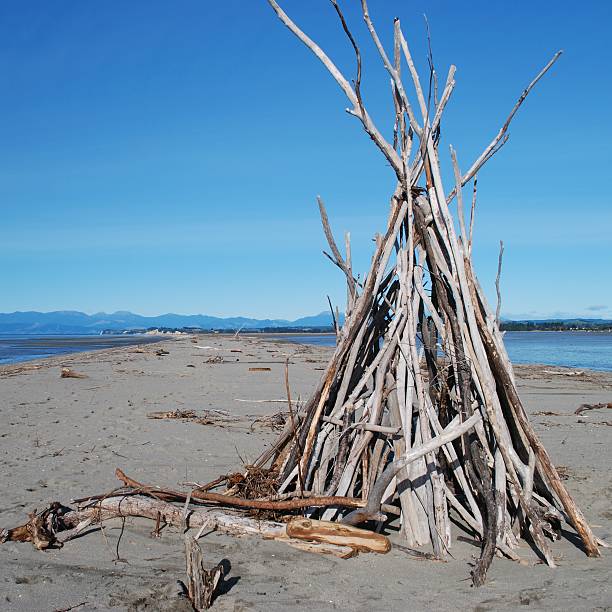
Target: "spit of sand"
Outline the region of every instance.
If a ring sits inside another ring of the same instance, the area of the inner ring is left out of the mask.
[[[290,379],[293,397],[308,398],[332,350],[248,337],[236,339],[215,335],[151,344],[61,357],[0,368],[2,426],[0,430],[0,528],[22,524],[28,512],[56,500],[68,503],[71,499],[111,490],[118,485],[113,474],[118,465],[138,480],[176,488],[187,482],[205,482],[253,460],[277,435],[254,420],[284,409],[282,404],[235,401],[282,399],[285,395],[284,362],[290,359]],[[611,610],[612,551],[603,550],[602,559],[585,558],[570,529],[553,547],[559,568],[543,566],[525,543],[519,552],[527,565],[495,558],[486,586],[476,590],[469,585],[469,564],[479,550],[466,541],[455,541],[448,563],[415,560],[396,548],[384,556],[364,554],[347,561],[298,551],[277,542],[210,534],[199,541],[210,565],[225,559],[232,565],[213,610],[475,610]],[[180,531],[167,527],[160,538],[151,537],[152,523],[131,518],[123,529],[118,521],[68,543],[61,549],[38,552],[29,544],[6,543],[0,546],[0,609],[13,611],[94,610],[187,610],[191,608],[176,596],[176,581],[184,578],[184,548]],[[579,373],[543,366],[516,367],[520,392],[537,430],[599,537],[612,540],[611,412],[597,409],[576,417],[574,411],[580,404],[612,401],[612,373]],[[220,427],[173,420],[147,420],[147,412],[173,410],[221,410],[237,417]],[[83,379],[59,378],[62,365],[88,375]],[[170,354],[155,355],[160,346]],[[268,371],[249,371],[253,367],[266,367]]]

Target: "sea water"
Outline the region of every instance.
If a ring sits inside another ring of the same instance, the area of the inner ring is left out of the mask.
[[[612,371],[612,333],[607,332],[551,331],[510,331],[505,333],[504,340],[511,361],[520,364],[540,364],[608,371]],[[49,336],[18,336],[0,336],[0,364],[14,363],[65,354],[140,344],[160,341],[159,337],[143,335]],[[335,338],[334,334],[281,334],[274,338],[298,343],[325,346],[335,346]]]
[[[160,341],[159,337],[148,335],[135,335],[94,335],[72,336],[34,336],[20,335],[0,336],[0,364],[8,364],[38,359],[58,355],[140,344]]]
[[[612,333],[606,332],[558,331],[509,331],[504,334],[504,340],[511,362],[519,364],[544,364],[558,366],[608,371],[612,371]],[[277,339],[283,339],[293,342],[325,346],[335,346],[335,336],[328,334],[305,334],[297,335],[278,336]]]

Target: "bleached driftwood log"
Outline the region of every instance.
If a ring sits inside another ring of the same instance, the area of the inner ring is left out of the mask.
[[[231,513],[221,509],[195,509],[177,506],[163,500],[139,495],[110,494],[85,508],[71,509],[56,502],[39,514],[32,513],[27,524],[11,529],[5,529],[0,534],[0,542],[11,541],[32,542],[35,547],[41,549],[59,545],[81,533],[86,528],[117,518],[136,517],[145,518],[155,521],[157,526],[170,525],[184,529],[198,529],[199,534],[210,531],[219,531],[236,536],[256,536],[266,539],[274,539],[301,550],[347,558],[353,556],[359,551],[385,553],[391,548],[387,538],[368,530],[345,527],[341,537],[317,521],[312,521],[308,533],[297,529],[290,533],[285,522],[257,519]]]

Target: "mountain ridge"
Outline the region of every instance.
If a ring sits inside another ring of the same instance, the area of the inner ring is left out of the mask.
[[[166,313],[154,316],[145,316],[126,311],[117,311],[113,313],[100,312],[89,314],[73,310],[63,310],[50,312],[28,311],[17,311],[10,313],[0,313],[0,335],[16,334],[31,335],[64,335],[71,334],[94,335],[106,331],[122,332],[126,330],[146,330],[152,328],[195,328],[224,331],[239,329],[284,329],[288,328],[307,329],[331,328],[333,324],[331,313],[325,312],[292,320],[282,319],[261,319],[246,317],[221,317],[199,314],[184,315],[175,313]],[[555,323],[588,327],[612,324],[611,319],[575,317],[563,319],[559,318],[541,319],[512,319],[502,318],[502,326],[508,329],[529,329],[536,325],[546,328]],[[340,314],[340,323],[344,322],[344,315]]]
[[[210,330],[252,329],[273,328],[317,328],[333,326],[331,313],[324,312],[311,316],[302,317],[292,321],[283,319],[261,319],[245,317],[218,317],[200,314],[185,315],[173,313],[169,313],[153,316],[145,316],[126,311],[117,311],[113,313],[98,312],[90,315],[79,311],[64,310],[50,312],[28,311],[17,311],[10,313],[0,313],[0,334],[98,334],[103,331],[145,330],[151,328],[174,328],[193,327]]]

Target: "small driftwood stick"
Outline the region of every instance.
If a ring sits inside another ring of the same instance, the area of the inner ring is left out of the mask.
[[[75,378],[82,379],[87,378],[89,377],[85,374],[77,372],[67,367],[62,367],[60,377],[63,378]]]
[[[146,415],[148,419],[193,419],[197,418],[197,414],[192,410],[180,410],[178,409],[171,411],[151,412]]]
[[[601,409],[612,409],[612,402],[604,403],[592,404],[582,404],[579,408],[575,410],[575,415],[581,415],[587,411]]]
[[[474,226],[476,205],[477,191],[477,175],[474,176],[471,208],[470,215],[469,231],[468,246],[468,257],[472,258],[471,257],[472,253],[473,233]]]

